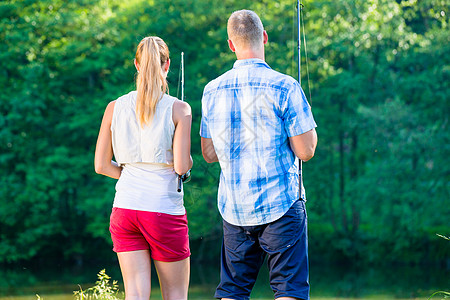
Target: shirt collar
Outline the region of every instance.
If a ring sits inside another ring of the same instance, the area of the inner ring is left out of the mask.
[[[252,66],[259,67],[263,66],[267,68],[270,68],[268,64],[264,61],[261,59],[256,58],[252,58],[250,59],[246,59],[236,60],[233,66],[234,69],[241,68],[250,67]]]

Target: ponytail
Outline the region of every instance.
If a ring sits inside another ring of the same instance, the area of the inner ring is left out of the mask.
[[[150,123],[155,113],[157,103],[168,90],[168,86],[164,72],[163,67],[169,58],[169,51],[167,46],[161,38],[152,36],[143,39],[138,45],[136,53],[136,61],[139,66],[139,71],[136,80],[137,93],[136,112],[137,119],[142,127],[146,124]]]

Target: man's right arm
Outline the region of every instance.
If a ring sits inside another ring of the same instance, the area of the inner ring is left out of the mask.
[[[211,138],[205,138],[201,137],[201,143],[202,153],[205,160],[208,163],[218,162],[218,158],[214,148],[214,146]]]
[[[311,130],[297,136],[289,137],[290,145],[292,150],[297,157],[303,161],[307,161],[314,156],[315,150],[317,143],[317,134],[314,128]]]

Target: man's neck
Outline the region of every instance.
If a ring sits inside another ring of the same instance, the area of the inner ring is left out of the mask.
[[[238,60],[249,59],[255,58],[258,59],[265,60],[264,50],[260,51],[249,50],[245,51],[236,51],[235,53]]]

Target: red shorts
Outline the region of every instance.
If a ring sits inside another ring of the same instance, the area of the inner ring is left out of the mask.
[[[161,213],[125,209],[114,207],[111,214],[110,221],[110,230],[113,243],[113,251],[118,252],[124,252],[142,250],[150,250],[151,257],[155,260],[167,262],[180,261],[190,256],[188,229],[186,214],[182,215],[172,215]]]

